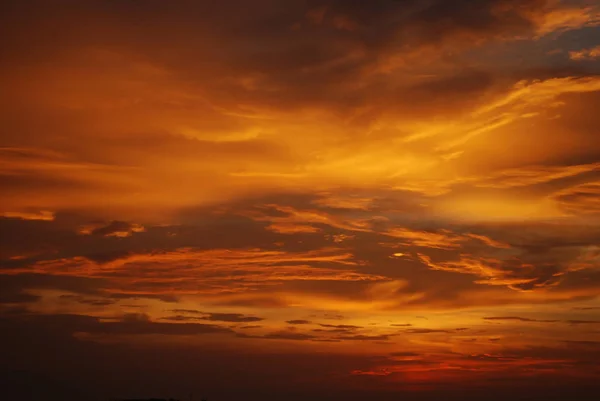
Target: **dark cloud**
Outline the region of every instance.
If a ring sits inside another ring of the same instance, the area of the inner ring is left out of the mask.
[[[236,313],[210,313],[192,310],[178,310],[176,309],[172,311],[185,311],[182,313],[186,313],[194,315],[199,314],[203,316],[176,315],[164,317],[161,319],[177,321],[183,321],[206,320],[220,322],[243,323],[256,322],[266,320],[262,318]]]
[[[106,306],[115,304],[117,301],[113,299],[101,299],[89,298],[79,295],[69,294],[65,294],[58,297],[62,300],[71,302],[75,302],[92,306]]]
[[[311,341],[319,338],[309,334],[286,331],[279,331],[261,335],[250,335],[243,333],[237,333],[236,336],[243,338],[266,339],[280,340],[303,341]]]
[[[338,325],[330,324],[319,324],[319,326],[327,328],[343,329],[350,330],[360,329],[364,328],[362,326],[350,325],[342,324]]]
[[[167,303],[177,303],[179,300],[179,298],[173,295],[164,294],[146,293],[106,293],[109,298],[121,300],[124,299],[145,299],[143,298],[150,299],[157,299]]]
[[[595,226],[574,224],[541,223],[518,223],[489,223],[473,227],[472,233],[480,233],[489,239],[510,248],[513,252],[506,252],[487,247],[464,245],[469,251],[469,256],[464,253],[460,257],[449,258],[439,263],[425,258],[421,259],[433,269],[474,275],[482,278],[476,281],[481,284],[497,285],[501,283],[516,290],[533,291],[546,288],[557,287],[565,290],[573,286],[569,281],[580,273],[589,282],[594,281],[594,271],[590,269],[594,255],[593,247],[600,234]],[[456,231],[463,232],[472,229],[468,227],[456,227]]]
[[[438,329],[420,328],[417,328],[413,329],[409,329],[405,331],[406,333],[415,334],[423,334],[442,333],[449,333],[452,331],[442,329]]]
[[[40,298],[39,296],[25,292],[10,290],[7,291],[5,290],[0,293],[0,304],[5,304],[26,303],[30,303],[38,301]]]
[[[202,317],[201,319],[213,321],[232,322],[256,322],[261,321],[266,319],[258,317],[250,316],[246,316],[242,314],[234,313],[208,313],[207,315]]]
[[[196,314],[203,314],[203,312],[195,309],[172,309],[170,311],[175,313],[179,313]]]
[[[591,347],[600,349],[600,341],[596,341],[576,340],[562,340],[567,344],[572,346]]]
[[[137,251],[144,251],[138,256],[148,256],[177,250],[184,246],[199,246],[199,250],[217,246],[231,249],[244,244],[245,239],[236,235],[249,227],[251,233],[263,223],[246,225],[251,219],[240,219],[234,214],[220,212],[218,219],[207,210],[202,210],[186,217],[198,219],[195,225],[174,225],[166,227],[145,226],[146,232],[136,232],[134,236],[120,238],[93,236],[66,237],[64,243],[55,243],[60,255],[79,255],[101,264],[124,261],[128,268],[102,273],[103,278],[88,279],[96,288],[84,289],[77,285],[65,285],[69,281],[80,281],[83,286],[84,279],[44,275],[51,284],[21,284],[19,289],[52,288],[76,292],[92,292],[106,299],[149,298],[175,303],[179,296],[169,294],[168,273],[149,268],[148,262],[127,263],[127,259],[135,260]],[[594,283],[587,271],[560,274],[581,251],[596,241],[596,230],[562,226],[561,232],[554,231],[543,225],[520,225],[517,235],[512,235],[514,226],[488,224],[484,227],[453,226],[452,230],[438,229],[425,232],[420,226],[411,229],[418,235],[442,233],[446,236],[463,237],[467,233],[476,233],[522,251],[520,257],[494,261],[483,260],[491,266],[491,276],[508,281],[507,285],[520,289],[537,289],[559,283],[558,289],[566,292],[575,286],[574,278],[581,276],[577,285]],[[407,280],[409,285],[403,291],[426,294],[408,302],[412,306],[441,303],[470,302],[459,297],[461,291],[472,291],[485,281],[474,284],[472,277],[445,273],[440,271],[475,274],[475,270],[465,270],[465,264],[452,261],[435,264],[437,271],[425,272],[421,269],[398,269],[394,267],[398,262],[389,258],[385,248],[375,250],[375,243],[382,240],[382,232],[357,233],[358,241],[353,242],[355,258],[359,260],[378,260],[367,269],[382,276]],[[361,281],[346,282],[301,280],[282,284],[285,290],[319,292],[357,299],[368,297],[369,282]],[[231,306],[284,306],[283,301],[267,291],[250,294],[242,300],[222,298],[214,301],[214,305]],[[466,237],[465,248],[472,258],[463,262],[476,261],[495,249],[475,238]],[[79,220],[74,224],[62,217],[55,222],[44,222],[38,227],[52,228],[42,241],[52,238],[59,229],[70,233],[80,226]],[[262,230],[260,235],[250,236],[256,245],[263,245],[268,249],[282,249],[275,245],[283,236]],[[324,246],[323,237],[314,237],[300,242],[290,241],[285,243],[284,250],[303,250]],[[315,197],[287,195],[287,202],[314,208]],[[16,260],[26,267],[45,260],[56,260],[56,250],[35,260]],[[219,242],[200,240],[208,230],[218,230],[224,235],[217,235]],[[151,273],[166,280],[133,281],[135,277]],[[362,212],[336,211],[335,216],[359,216]],[[267,200],[247,200],[247,206],[257,201],[260,205]],[[448,260],[457,254],[449,253],[440,254]],[[402,263],[418,265],[418,261],[408,259]],[[208,290],[200,282],[192,288]],[[79,268],[80,262],[73,259],[73,269]],[[13,268],[11,260],[5,260],[6,268]],[[152,293],[166,287],[166,294]],[[423,249],[423,254],[436,253],[429,249]],[[17,227],[27,226],[29,222],[23,221]],[[108,249],[98,254],[99,247]],[[324,205],[319,211],[331,209]],[[80,238],[71,244],[70,238]],[[445,280],[436,280],[444,274]],[[367,217],[373,211],[365,211]],[[168,233],[177,233],[171,238]],[[38,245],[32,242],[31,249]],[[117,246],[121,249],[108,250]]]
[[[350,341],[386,341],[390,339],[390,335],[362,335],[358,334],[360,335],[354,335],[342,336],[336,337],[336,339]]]
[[[515,321],[528,322],[549,323],[554,323],[559,321],[557,320],[544,320],[527,318],[510,316],[506,317],[501,316],[499,317],[495,316],[497,317],[483,317],[484,320],[489,320],[494,321],[492,320],[507,321]]]
[[[92,229],[90,233],[93,235],[106,236],[114,235],[119,234],[123,236],[127,236],[137,229],[141,229],[141,227],[127,222],[119,221],[113,221],[109,223],[109,224]]]
[[[47,11],[41,14],[17,7],[11,10],[11,21],[20,20],[22,24],[6,26],[8,36],[21,38],[9,47],[12,59],[32,59],[68,53],[68,44],[75,48],[91,43],[99,47],[112,48],[116,46],[133,48],[143,58],[151,59],[175,72],[184,79],[195,84],[201,82],[204,91],[209,91],[215,100],[224,100],[233,108],[233,99],[280,108],[320,104],[347,110],[363,106],[387,85],[382,83],[355,89],[347,84],[391,58],[416,52],[424,47],[480,43],[495,39],[534,35],[538,16],[543,15],[548,2],[543,0],[490,0],[473,3],[466,1],[406,1],[376,0],[367,4],[354,1],[291,1],[284,6],[263,0],[251,8],[239,0],[227,5],[185,4],[176,10],[155,5],[136,8],[120,5],[78,5],[77,9],[60,7],[49,9],[40,4],[38,9]],[[466,84],[467,93],[477,79],[464,84],[458,79],[457,88],[444,84],[440,96],[436,93],[437,98],[423,95],[404,97],[403,106],[419,108],[443,98],[468,97],[462,90]],[[39,24],[41,20],[55,32],[56,42],[37,39],[45,44],[26,55],[17,44],[28,38],[27,27]],[[247,88],[235,76],[255,76],[259,85]],[[321,22],[311,21],[304,16],[322,7],[324,11]],[[74,25],[82,25],[79,39],[72,38],[68,34]],[[236,127],[240,123],[233,118],[224,119],[220,125]],[[230,79],[210,80],[203,77],[215,75]],[[199,59],[212,59],[210,64],[200,63]]]
[[[47,290],[51,289],[80,294],[93,295],[98,295],[102,293],[107,284],[106,280],[94,278],[73,276],[67,275],[63,276],[59,276],[48,274],[37,274],[33,273],[29,274],[25,274],[7,275],[2,275],[2,280],[0,280],[3,292],[43,289]]]
[[[573,325],[577,325],[594,324],[600,324],[600,320],[567,320],[566,322]]]
[[[262,337],[265,338],[272,339],[295,340],[313,340],[315,337],[309,334],[303,333],[277,332],[275,333],[271,333],[264,336]]]
[[[98,318],[92,316],[63,314],[64,315],[27,315],[21,318],[23,323],[39,325],[45,329],[50,329],[51,326],[60,327],[62,332],[71,333],[80,332],[92,334],[133,335],[148,335],[152,334],[161,335],[193,335],[222,333],[233,333],[230,329],[214,325],[191,323],[181,324],[152,322],[147,314],[125,314],[120,321],[102,321]]]
[[[169,316],[161,317],[162,320],[177,321],[183,322],[190,321],[195,321],[202,320],[202,318],[193,316],[177,315],[172,315],[174,316]]]
[[[286,323],[294,325],[302,325],[311,324],[312,322],[308,320],[290,320],[286,321]]]
[[[340,314],[326,313],[321,316],[325,319],[336,320],[342,320],[346,317]]]
[[[318,333],[353,333],[353,330],[351,329],[337,328],[333,329],[314,329],[311,331]]]
[[[408,351],[404,352],[399,351],[397,352],[393,352],[389,354],[390,356],[395,357],[414,357],[421,356],[417,353]]]
[[[174,387],[192,389],[224,398],[258,400],[269,394],[276,394],[294,401],[309,398],[309,393],[323,395],[322,399],[357,401],[375,395],[382,400],[391,401],[401,396],[415,396],[412,392],[396,385],[388,394],[384,380],[363,381],[355,375],[349,383],[332,372],[375,371],[382,365],[399,368],[416,366],[433,367],[439,363],[438,359],[410,352],[400,352],[381,357],[308,352],[256,353],[252,346],[232,351],[212,347],[181,344],[154,344],[135,347],[82,341],[72,337],[57,338],[50,334],[58,330],[69,332],[72,328],[98,324],[97,320],[84,317],[67,317],[55,316],[48,319],[37,318],[27,321],[20,319],[9,322],[0,318],[2,343],[10,346],[0,364],[5,392],[24,391],[21,395],[27,400],[27,386],[19,387],[25,373],[12,367],[13,374],[6,375],[6,363],[19,360],[37,367],[26,372],[36,371],[29,382],[35,388],[44,389],[43,399],[72,400],[87,400],[85,394],[75,394],[70,398],[52,386],[46,386],[47,378],[71,378],[66,383],[73,383],[91,398],[110,398],[118,394],[131,394],[148,392],[152,394],[167,394],[184,398]],[[478,376],[481,383],[486,383],[485,390],[472,389],[472,395],[490,399],[499,401],[508,397],[558,401],[574,388],[581,389],[581,400],[592,400],[594,392],[588,396],[586,391],[591,389],[588,379],[563,379],[560,386],[549,389],[547,384],[538,386],[535,377],[522,380],[515,378],[527,371],[531,374],[532,366],[548,367],[557,359],[570,361],[553,365],[552,369],[570,369],[576,361],[584,363],[596,357],[590,354],[589,345],[573,345],[584,352],[569,347],[559,348],[534,348],[505,350],[505,355],[455,355],[454,363],[460,366],[461,360],[488,364],[494,361],[507,365],[507,370],[494,376],[503,379],[494,384],[484,376]],[[464,388],[457,389],[444,385],[444,393],[431,389],[422,390],[420,396],[422,401],[443,398],[453,401],[464,398]],[[231,388],[231,376],[221,377],[222,370],[242,377],[243,393]],[[57,350],[66,363],[56,364],[51,368],[40,362],[54,360]],[[130,324],[146,325],[147,317],[132,317]],[[528,365],[522,369],[510,361],[529,360]],[[289,333],[271,333],[277,339],[290,338]],[[507,392],[505,383],[515,377],[511,388],[519,389]],[[49,338],[53,339],[54,348],[50,351],[46,345]],[[555,376],[537,376],[541,382]],[[80,359],[97,363],[76,364]],[[298,395],[298,388],[309,389]],[[292,392],[287,386],[297,383]],[[126,375],[127,380],[115,380]],[[353,390],[346,393],[348,384]],[[315,337],[311,342],[321,341]],[[364,391],[365,384],[370,391]]]
[[[91,233],[99,229],[99,235],[82,235],[78,232],[83,227],[94,227],[98,223],[90,223],[88,218],[79,216],[75,217],[58,214],[54,221],[26,220],[0,217],[0,231],[12,234],[4,237],[0,247],[2,251],[0,266],[12,267],[27,266],[41,261],[80,256],[98,263],[106,263],[139,253],[145,252],[149,249],[155,250],[166,250],[192,246],[203,249],[226,247],[231,248],[239,248],[248,246],[247,238],[244,234],[252,233],[251,237],[256,240],[255,246],[260,247],[276,242],[276,235],[263,230],[263,225],[246,218],[233,215],[225,216],[215,216],[209,208],[199,212],[196,217],[202,219],[202,224],[191,225],[149,226],[131,236],[131,229],[141,230],[140,226],[132,223],[114,222],[91,229]],[[119,233],[128,235],[118,238],[105,235]],[[211,236],[207,234],[222,231],[220,235]],[[7,259],[11,256],[19,256],[19,259]],[[25,253],[28,257],[20,258]],[[204,240],[198,239],[205,236]]]
[[[514,361],[516,358],[513,357],[511,358],[504,357],[496,355],[480,354],[476,354],[472,355],[465,355],[464,358],[469,360],[484,361],[491,362],[493,363],[505,361],[507,362]]]

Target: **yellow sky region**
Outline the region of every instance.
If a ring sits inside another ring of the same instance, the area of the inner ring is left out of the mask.
[[[77,161],[71,156],[55,152],[42,155],[40,147],[3,148],[1,161],[5,172],[11,175],[38,174],[75,183],[75,187],[63,189],[67,194],[23,188],[3,199],[5,209],[13,214],[48,205],[54,208],[82,206],[100,208],[108,200],[117,207],[138,210],[198,205],[270,191],[319,189],[326,190],[337,186],[409,189],[423,194],[435,194],[450,191],[453,185],[468,183],[478,187],[491,174],[498,177],[504,174],[526,174],[530,182],[549,180],[555,177],[527,160],[531,148],[512,148],[509,154],[487,155],[485,160],[470,155],[472,139],[484,137],[474,144],[478,147],[502,147],[503,135],[524,135],[554,114],[559,115],[563,107],[556,102],[562,94],[592,92],[600,88],[597,78],[564,78],[533,82],[521,82],[504,91],[488,95],[488,99],[466,115],[446,118],[442,124],[424,116],[396,118],[391,114],[381,115],[376,122],[365,126],[345,123],[324,111],[313,110],[285,113],[264,111],[262,117],[236,119],[240,130],[211,132],[205,129],[180,127],[183,118],[190,127],[221,113],[189,95],[180,107],[159,107],[146,98],[127,106],[115,106],[104,112],[103,99],[114,102],[115,94],[98,92],[84,84],[74,84],[75,90],[36,88],[35,92],[47,96],[54,93],[72,96],[90,122],[84,131],[75,127],[82,139],[94,143],[107,134],[100,149],[86,148],[89,157],[107,159],[102,162]],[[454,217],[468,214],[493,218],[496,212],[502,218],[555,217],[561,213],[544,197],[513,194],[481,202],[479,195],[466,192],[447,206]],[[155,97],[172,99],[170,92],[194,91],[170,80],[163,84],[174,89],[160,89],[160,81],[154,82],[151,75],[144,84],[151,86]],[[126,79],[110,76],[85,77],[100,88],[121,88],[119,82]],[[160,142],[170,139],[165,148],[145,141],[140,133],[168,130],[171,136],[154,138]],[[547,158],[561,150],[542,140],[534,153],[542,151]],[[72,108],[51,96],[51,107]],[[139,94],[137,89],[124,87],[126,99]],[[568,174],[597,169],[595,165],[587,165]],[[64,82],[66,78],[49,77],[42,82]],[[519,167],[504,171],[519,159]],[[195,156],[190,148],[196,148],[201,153]],[[107,154],[96,154],[103,148]],[[81,99],[83,92],[90,100]],[[78,189],[85,184],[86,192]]]

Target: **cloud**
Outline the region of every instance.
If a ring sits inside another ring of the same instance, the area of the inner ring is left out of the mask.
[[[589,163],[591,164],[560,166],[549,166],[545,165],[539,166],[525,166],[513,169],[504,170],[491,176],[479,179],[476,185],[482,187],[504,188],[525,187],[548,182],[587,173],[598,171],[600,164],[596,163]]]
[[[423,334],[442,333],[450,333],[450,331],[448,330],[438,329],[420,328],[416,328],[414,329],[410,329],[406,330],[407,333],[414,334]]]
[[[315,233],[319,231],[319,229],[308,225],[281,224],[280,224],[271,224],[266,228],[277,233],[284,234],[310,233]]]
[[[317,232],[318,230],[304,230],[308,227],[307,223],[326,225],[344,230],[357,231],[368,231],[368,222],[352,221],[345,221],[338,217],[321,210],[313,210],[309,209],[305,210],[297,209],[293,207],[272,204],[270,205],[265,205],[265,211],[255,212],[245,212],[244,214],[252,218],[257,221],[267,221],[273,223],[268,227],[273,230],[273,227],[288,227],[290,230],[283,230],[288,233],[293,232]],[[277,213],[268,213],[269,211]],[[298,227],[302,227],[297,231]]]
[[[358,335],[354,335],[340,336],[335,338],[339,340],[354,341],[386,341],[390,339],[390,335],[368,335],[356,334]]]
[[[167,316],[160,318],[163,320],[173,321],[178,322],[186,322],[193,321],[202,320],[201,318],[193,316],[178,315],[175,315],[171,316]]]
[[[170,311],[175,313],[190,314],[204,314],[204,312],[194,309],[171,309]]]
[[[482,278],[478,283],[490,285],[494,285],[507,286],[515,289],[524,288],[532,288],[539,284],[540,286],[547,285],[550,280],[554,281],[553,276],[556,271],[551,270],[543,276],[539,277],[534,266],[526,266],[526,269],[522,269],[518,261],[510,262],[503,266],[501,261],[493,259],[473,259],[466,257],[457,261],[438,263],[432,262],[430,258],[424,255],[419,255],[420,259],[428,266],[432,269],[459,273],[476,275]]]
[[[587,348],[596,348],[596,349],[600,347],[600,341],[570,340],[564,340],[564,342],[572,346],[577,346]]]
[[[255,322],[264,320],[266,319],[258,317],[250,316],[246,316],[242,314],[234,313],[209,313],[206,317],[202,317],[203,320],[217,321],[228,322]]]
[[[54,315],[51,314],[47,315],[26,315],[19,318],[25,323],[30,323],[38,325],[46,330],[52,325],[60,324],[60,330],[72,333],[79,332],[93,334],[128,335],[189,335],[218,334],[233,333],[230,329],[214,325],[191,323],[180,324],[176,323],[163,323],[151,321],[149,316],[144,314],[124,314],[120,320],[102,320],[96,317],[84,315],[66,314],[60,314]]]
[[[294,325],[301,325],[312,324],[312,322],[308,320],[290,320],[286,321],[286,323]]]
[[[106,225],[94,227],[93,225],[81,228],[80,233],[85,234],[104,236],[126,237],[131,235],[137,232],[144,232],[144,227],[138,224],[131,223],[120,221],[113,221]]]
[[[570,214],[579,215],[591,215],[600,213],[600,183],[585,183],[587,184],[578,185],[555,193],[551,196],[558,204],[561,209]]]
[[[600,57],[600,46],[597,46],[592,48],[569,52],[569,55],[570,59],[578,61],[583,60],[592,60]]]
[[[368,31],[370,35],[366,37],[379,46],[392,46],[398,42],[397,37],[403,37],[402,32],[411,40],[418,43],[436,43],[455,40],[468,40],[483,41],[497,38],[510,39],[524,35],[546,34],[555,31],[573,29],[597,22],[597,15],[593,7],[581,8],[537,0],[518,2],[511,0],[492,0],[480,2],[475,6],[465,1],[456,1],[450,6],[442,1],[433,1],[426,3],[420,3],[416,1],[404,1],[400,2],[378,1],[363,6],[356,3],[347,4],[342,1],[331,2],[325,7],[315,4],[312,9],[314,14],[319,16],[317,24],[331,24],[340,29],[352,27],[359,34]],[[343,17],[344,25],[338,23]]]
[[[404,240],[417,247],[448,249],[460,247],[460,242],[465,240],[464,238],[454,235],[450,232],[443,230],[440,232],[431,232],[419,231],[403,228],[391,228],[386,234],[392,237]]]
[[[96,325],[92,325],[88,327],[82,327],[82,331],[94,334],[125,334],[130,335],[149,334],[172,335],[193,335],[225,333],[231,333],[228,329],[216,326],[193,323],[179,324],[147,322],[139,322],[125,321],[123,322],[113,322]]]
[[[243,338],[267,339],[276,340],[306,341],[312,341],[318,338],[314,336],[309,334],[304,333],[300,333],[285,331],[277,331],[279,332],[274,332],[263,335],[249,335],[242,333],[238,333],[237,336]]]
[[[181,321],[207,320],[212,321],[221,322],[244,323],[256,322],[265,320],[264,318],[249,316],[237,313],[214,313],[198,312],[203,316],[176,315],[163,317],[164,320]]]
[[[580,272],[589,277],[593,271],[593,267],[598,255],[594,244],[597,240],[598,234],[594,227],[576,224],[568,225],[555,223],[537,224],[517,224],[521,231],[515,232],[508,226],[497,225],[490,236],[503,243],[507,243],[510,248],[471,248],[469,251],[445,260],[435,261],[425,253],[418,254],[418,258],[426,265],[435,270],[467,274],[479,277],[476,283],[494,286],[507,286],[516,290],[541,290],[545,288],[556,287],[568,282],[568,276]],[[495,225],[487,225],[491,228]]]
[[[180,300],[177,296],[170,294],[147,292],[136,292],[138,291],[130,292],[118,292],[120,291],[111,292],[111,290],[105,290],[104,293],[110,298],[121,300],[126,299],[156,299],[168,303],[176,303]]]
[[[54,213],[50,211],[41,211],[37,213],[33,212],[4,212],[0,215],[5,218],[16,218],[26,220],[35,220],[52,221],[54,218]]]
[[[339,325],[327,324],[319,324],[319,326],[327,328],[342,329],[347,330],[351,330],[360,329],[362,328],[361,326],[351,325],[347,325],[343,324]]]
[[[59,297],[62,300],[69,302],[75,302],[86,305],[95,306],[105,306],[112,305],[118,302],[118,301],[114,299],[100,298],[91,298],[73,294],[64,294]]]
[[[376,281],[387,280],[382,276],[361,273],[351,268],[356,265],[349,253],[335,248],[293,253],[253,249],[236,251],[228,250],[196,250],[185,248],[171,251],[140,254],[133,254],[104,263],[100,263],[79,257],[63,260],[52,260],[37,263],[33,266],[11,271],[15,273],[24,273],[51,274],[55,276],[70,276],[77,272],[85,271],[87,277],[105,280],[105,290],[124,296],[154,292],[156,296],[173,297],[172,281],[177,280],[177,293],[197,293],[201,291],[208,293],[233,292],[290,281]],[[140,275],[146,278],[139,279]]]
[[[492,317],[483,317],[484,320],[489,320],[494,321],[492,320],[503,321],[513,321],[528,322],[549,323],[554,323],[559,321],[557,320],[543,320],[527,318],[510,316],[506,317],[502,316],[496,316]]]
[[[592,320],[567,320],[568,323],[574,325],[598,324],[600,324],[600,321]]]
[[[345,334],[352,333],[352,330],[348,329],[340,328],[334,328],[330,329],[313,329],[312,332],[319,333],[338,333]]]
[[[28,292],[9,290],[11,292],[7,292],[5,289],[0,296],[0,304],[16,304],[31,303],[39,300],[41,298],[37,295],[26,293]]]
[[[558,9],[548,12],[539,19],[538,32],[542,35],[554,32],[560,32],[585,27],[591,27],[600,25],[600,10],[596,7],[590,6],[584,7],[571,6],[567,5]]]
[[[390,356],[395,357],[416,357],[421,356],[417,353],[408,351],[406,352],[402,352],[398,351],[400,352],[393,352],[389,354]]]
[[[220,5],[207,14],[205,5],[188,4],[167,17],[157,5],[146,11],[149,26],[136,25],[126,5],[83,5],[77,10],[40,6],[36,14],[15,8],[13,18],[24,22],[10,27],[10,37],[27,37],[27,27],[35,27],[44,12],[55,17],[56,42],[43,40],[45,54],[24,53],[21,46],[11,46],[9,53],[17,63],[32,66],[32,70],[5,67],[14,78],[10,86],[15,97],[24,92],[35,94],[35,102],[11,102],[17,116],[33,113],[45,117],[33,122],[16,116],[10,132],[39,132],[43,126],[47,137],[75,136],[91,123],[97,128],[86,131],[86,143],[49,141],[32,148],[30,141],[11,134],[12,149],[30,149],[26,164],[21,154],[11,155],[6,183],[12,206],[46,204],[54,208],[104,208],[99,196],[75,196],[83,191],[110,199],[119,215],[109,218],[131,218],[131,213],[153,215],[153,204],[168,209],[220,202],[280,188],[317,188],[325,194],[345,183],[361,186],[369,176],[386,185],[417,187],[424,191],[438,191],[445,183],[422,185],[430,170],[441,171],[445,158],[462,150],[434,156],[417,144],[409,146],[388,140],[428,132],[453,132],[447,142],[451,148],[460,134],[478,135],[515,119],[460,122],[447,116],[435,127],[431,115],[467,116],[506,85],[486,65],[471,73],[452,70],[456,57],[476,44],[540,35],[539,25],[544,33],[590,25],[594,10],[543,1],[494,0],[478,3],[454,2],[451,9],[442,1],[400,3],[387,0],[368,5],[321,2],[305,5],[257,7],[230,21],[230,12]],[[272,230],[317,232],[311,225],[272,224]],[[187,51],[171,52],[166,43],[177,43],[213,61],[209,66]],[[366,208],[370,197],[354,197],[354,204],[339,202],[336,206]],[[407,71],[384,84],[381,73]],[[165,19],[177,19],[180,30],[166,29]],[[30,62],[34,58],[55,60],[51,67]],[[407,172],[421,179],[410,182],[395,178]],[[104,27],[95,17],[114,18],[114,23]],[[79,27],[80,37],[75,41],[67,27]],[[320,23],[304,19],[317,9]],[[440,71],[431,68],[433,59],[440,61]],[[68,89],[53,84],[69,80]],[[194,185],[200,178],[204,184],[201,191]],[[367,141],[359,132],[372,132]],[[299,131],[311,137],[300,141]],[[20,184],[9,178],[18,173]],[[519,103],[526,97],[510,97]],[[150,47],[146,40],[162,45]],[[44,196],[31,197],[32,190]],[[352,140],[344,142],[345,132]]]
[[[105,280],[86,277],[70,276],[59,276],[40,274],[25,273],[17,275],[2,275],[1,286],[3,293],[24,292],[28,290],[55,290],[89,296],[94,296],[103,295],[109,297],[113,294],[107,294],[102,291],[106,283]]]

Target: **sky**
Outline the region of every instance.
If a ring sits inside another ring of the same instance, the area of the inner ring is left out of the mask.
[[[9,0],[0,4],[0,259],[0,391],[27,400],[97,401],[117,397],[167,397],[221,401],[248,400],[484,400],[592,400],[600,387],[600,5],[594,0],[171,0]]]

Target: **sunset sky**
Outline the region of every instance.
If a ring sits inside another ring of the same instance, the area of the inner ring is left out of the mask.
[[[7,0],[0,4],[0,373],[3,392],[17,392],[27,400],[101,401],[113,397],[205,397],[210,401],[265,400],[497,400],[594,400],[600,389],[600,4],[593,0]]]

